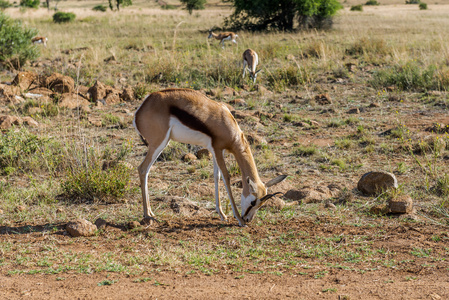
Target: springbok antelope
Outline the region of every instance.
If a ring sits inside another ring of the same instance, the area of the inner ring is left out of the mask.
[[[248,49],[244,51],[243,56],[243,73],[242,77],[244,78],[246,73],[246,69],[249,69],[250,78],[253,79],[254,84],[256,82],[257,74],[262,70],[260,69],[256,71],[256,68],[258,64],[258,57],[257,53],[253,50],[252,49]]]
[[[225,32],[218,34],[213,33],[212,30],[209,30],[209,34],[208,38],[214,38],[221,41],[218,43],[222,45],[222,48],[224,48],[224,41],[230,40],[234,43],[237,44],[236,40],[235,39],[239,36],[233,32]]]
[[[35,36],[37,37],[33,37],[31,41],[34,44],[43,44],[46,48],[48,39],[47,37],[39,36]]]
[[[148,147],[148,151],[143,161],[138,168],[142,192],[144,215],[144,221],[155,217],[150,207],[148,192],[148,175],[151,167],[170,140],[203,146],[209,150],[213,156],[216,210],[222,221],[227,220],[221,206],[218,186],[221,174],[230,200],[234,216],[238,221],[240,226],[244,226],[253,219],[257,211],[265,202],[276,194],[268,194],[266,189],[284,180],[288,176],[282,175],[264,184],[259,177],[249,144],[240,128],[229,110],[225,105],[214,101],[200,93],[189,89],[168,89],[149,94],[135,113],[133,124],[142,139]],[[225,165],[224,154],[225,150],[233,154],[241,170],[242,176],[241,217],[235,204],[230,185],[230,176]]]

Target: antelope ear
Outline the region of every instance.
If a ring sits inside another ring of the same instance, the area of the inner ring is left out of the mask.
[[[281,175],[267,182],[265,185],[267,188],[275,185],[281,182],[287,178],[289,176],[287,175]]]
[[[252,193],[257,193],[257,187],[255,183],[251,180],[249,176],[247,178],[247,182],[249,186],[251,194]]]

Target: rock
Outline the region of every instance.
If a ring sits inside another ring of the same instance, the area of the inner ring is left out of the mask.
[[[267,207],[273,208],[277,210],[282,210],[286,205],[285,201],[277,197],[274,197],[267,201],[268,202],[264,205]]]
[[[102,127],[103,125],[103,124],[101,119],[97,117],[88,116],[87,119],[91,124],[97,127]]]
[[[248,133],[247,132],[246,137],[248,142],[252,145],[267,144],[267,141],[262,137],[256,134]]]
[[[15,96],[20,94],[21,92],[21,91],[20,87],[16,86],[1,84],[0,85],[0,99],[5,99],[10,102],[14,102],[15,101],[14,98]]]
[[[13,80],[11,84],[15,86],[18,86],[22,91],[27,90],[28,90],[34,87],[39,86],[39,78],[38,74],[31,72],[19,72]]]
[[[329,94],[325,93],[324,94],[320,94],[315,96],[315,100],[318,104],[323,105],[332,104],[332,100]]]
[[[126,102],[131,102],[135,100],[134,90],[131,88],[125,88],[120,95],[120,99]]]
[[[12,125],[21,125],[22,123],[21,119],[19,117],[7,115],[5,116],[0,117],[0,129],[8,129],[12,127]]]
[[[222,96],[238,96],[238,92],[234,90],[234,89],[227,86],[222,90]]]
[[[106,96],[106,89],[105,85],[100,82],[101,81],[96,81],[94,85],[88,89],[88,93],[91,95],[93,101],[95,102],[100,99],[104,99]]]
[[[198,159],[203,159],[203,158],[207,159],[211,159],[213,158],[212,154],[208,149],[204,148],[203,148],[199,150],[198,150],[196,155]]]
[[[353,71],[354,73],[356,69],[356,65],[353,63],[346,63],[345,65],[348,71],[353,73]]]
[[[385,204],[378,204],[380,205],[376,205],[370,208],[370,213],[376,215],[380,215],[378,216],[384,215],[388,213],[389,213],[389,209],[387,205]]]
[[[312,187],[308,186],[301,188],[303,189],[297,190],[293,189],[288,191],[284,194],[284,197],[291,200],[302,200],[302,203],[316,203],[321,202],[335,196],[340,192],[340,188],[336,187],[336,186],[332,184],[327,187],[325,186]]]
[[[357,189],[363,193],[363,194],[372,196],[373,195],[377,195],[390,188],[397,188],[398,186],[397,180],[394,174],[388,172],[380,171],[372,171],[374,172],[369,172],[363,175],[359,181],[357,185]]]
[[[188,162],[196,160],[197,158],[194,154],[190,153],[185,154],[182,158],[182,159],[184,162]]]
[[[359,108],[353,108],[349,110],[348,109],[348,114],[360,114],[360,112]]]
[[[408,214],[413,212],[413,199],[408,195],[400,195],[400,196],[393,198],[389,199],[388,203],[389,209],[391,213],[404,214]]]
[[[57,208],[56,211],[56,213],[60,214],[65,212],[64,209],[60,208]]]
[[[97,226],[86,220],[82,219],[80,219],[70,222],[66,225],[66,229],[69,234],[74,237],[84,236],[86,237],[94,235],[96,230],[97,230]]]
[[[65,93],[63,94],[62,94],[58,102],[58,106],[62,108],[74,109],[80,107],[87,106],[91,103],[89,101],[82,97],[77,94],[69,93]]]
[[[376,108],[381,106],[380,103],[376,102],[374,102],[370,104],[369,107]]]
[[[206,215],[209,214],[209,211],[205,209],[200,207],[191,201],[185,198],[181,197],[174,196],[172,197],[168,196],[166,197],[160,198],[156,198],[155,201],[162,201],[168,203],[170,208],[175,214],[179,214],[183,216],[191,216],[195,215],[202,214]]]
[[[106,104],[110,105],[120,103],[120,96],[118,92],[116,91],[110,91],[107,95],[105,99]]]
[[[333,203],[329,201],[325,203],[325,208],[332,209],[330,210],[335,210],[336,208],[335,204],[333,204]]]
[[[95,222],[94,224],[96,225],[98,229],[105,229],[107,225],[107,221],[101,218],[98,218]]]
[[[140,227],[142,225],[139,222],[135,221],[130,221],[129,223],[128,221],[127,228],[132,229]]]
[[[43,83],[44,87],[45,87],[58,93],[73,93],[74,91],[74,81],[71,77],[62,75],[62,74],[57,73],[53,73],[53,74],[45,78]]]
[[[0,214],[1,216],[4,212],[1,208],[0,210]]]
[[[27,116],[22,118],[23,123],[31,127],[38,127],[39,125],[40,124],[31,117]]]
[[[258,84],[257,86],[256,84],[256,89],[260,95],[272,95],[273,93],[263,86]]]
[[[21,212],[26,210],[26,206],[22,205],[19,205],[15,207],[15,211],[17,212]]]
[[[247,105],[244,99],[240,98],[235,98],[237,99],[230,100],[229,103],[233,105],[240,106],[245,106]]]

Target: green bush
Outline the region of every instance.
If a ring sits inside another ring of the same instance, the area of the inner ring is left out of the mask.
[[[8,67],[19,68],[25,64],[29,60],[36,59],[39,55],[39,51],[37,47],[31,44],[31,38],[37,34],[37,30],[33,28],[26,28],[18,21],[13,20],[8,16],[2,12],[0,12],[0,64],[6,65]]]
[[[20,6],[25,7],[34,8],[38,8],[40,4],[40,0],[21,0],[20,2]]]
[[[361,5],[353,5],[355,6],[351,6],[350,10],[353,11],[363,11],[363,6]]]
[[[2,10],[12,6],[9,2],[10,1],[4,0],[0,0],[0,9],[2,9]]]
[[[381,4],[376,0],[368,0],[365,4],[365,5],[370,6],[377,6]]]
[[[427,10],[427,8],[428,8],[426,3],[419,3],[419,9],[422,10]]]
[[[107,149],[100,153],[96,148],[85,148],[84,146],[82,151],[77,151],[75,146],[72,147],[72,160],[65,176],[65,180],[60,184],[63,192],[61,196],[72,201],[93,201],[97,200],[110,202],[123,196],[129,190],[129,183],[133,169],[121,162],[130,153],[130,144],[125,143],[119,151],[114,152]]]
[[[422,2],[419,0],[409,0],[404,2],[407,4],[419,4]]]
[[[76,17],[77,16],[73,13],[58,12],[53,15],[53,21],[56,23],[66,23],[71,22],[75,20]]]
[[[102,5],[98,5],[94,7],[93,6],[92,10],[97,11],[106,12],[107,8],[106,6]]]
[[[180,0],[185,6],[186,4],[186,9],[188,10],[189,14],[192,14],[193,10],[201,10],[205,8],[205,6],[206,0]]]
[[[172,10],[177,8],[176,6],[168,4],[164,5],[163,6],[162,4],[161,9],[168,10]]]

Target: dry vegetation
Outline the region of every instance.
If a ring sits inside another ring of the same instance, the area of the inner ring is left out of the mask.
[[[132,115],[142,100],[103,106],[93,102],[89,110],[60,109],[55,98],[53,103],[36,103],[29,99],[17,104],[1,103],[2,115],[31,116],[40,123],[37,128],[23,126],[4,131],[0,141],[0,271],[5,283],[0,282],[0,297],[17,298],[30,293],[36,298],[45,298],[46,290],[35,286],[43,280],[55,289],[68,290],[76,284],[91,290],[89,295],[73,292],[71,296],[98,297],[103,295],[97,286],[109,285],[112,292],[126,298],[126,291],[132,289],[142,298],[150,289],[153,296],[167,298],[167,288],[178,297],[208,298],[213,295],[282,298],[287,297],[357,299],[361,297],[384,299],[449,297],[447,277],[449,252],[449,138],[447,129],[449,100],[449,33],[441,29],[449,27],[449,5],[429,3],[429,10],[420,11],[417,5],[384,5],[364,8],[363,12],[349,12],[349,2],[336,18],[333,30],[327,32],[263,33],[239,32],[238,46],[227,44],[223,51],[216,40],[208,41],[206,31],[221,22],[231,11],[227,6],[213,5],[190,16],[183,9],[160,10],[154,2],[137,2],[119,13],[91,11],[96,2],[66,1],[59,4],[61,10],[75,12],[78,20],[69,24],[53,24],[51,14],[44,9],[22,11],[12,8],[5,10],[8,14],[39,30],[49,41],[40,58],[24,69],[43,74],[57,72],[72,77],[78,86],[92,86],[97,80],[120,89],[131,86],[139,96],[168,87],[187,87],[207,92],[213,99],[227,103],[242,97],[247,106],[235,106],[238,122],[245,133],[260,138],[252,148],[262,179],[269,179],[280,173],[291,175],[279,190],[311,188],[316,190],[332,184],[340,190],[322,201],[261,210],[248,228],[238,228],[234,219],[222,224],[214,211],[212,163],[206,159],[183,163],[181,156],[198,148],[172,143],[150,172],[150,197],[183,196],[211,212],[204,215],[186,217],[175,214],[164,201],[153,201],[152,206],[161,223],[128,230],[127,222],[140,220],[142,213],[140,190],[135,169],[142,159],[145,148],[132,127]],[[358,179],[366,172],[378,169],[394,173],[400,185],[398,190],[375,197],[362,196],[356,189]],[[409,218],[372,215],[370,208],[387,200],[391,193],[408,194],[414,199],[416,213]],[[64,225],[75,217],[94,221],[100,217],[110,225],[89,238],[72,238],[64,235]],[[241,78],[241,53],[250,47],[259,53],[261,69],[256,87]],[[177,279],[192,285],[201,282],[217,293],[178,287]],[[228,165],[235,182],[240,179],[236,164],[230,157]],[[12,82],[16,72],[0,71],[1,82]],[[316,95],[329,94],[331,104],[321,104]],[[249,282],[257,282],[260,289],[254,294],[245,291],[254,289]],[[15,288],[24,275],[29,283],[23,287]],[[365,294],[359,289],[362,284],[370,293]],[[235,185],[233,194],[238,195],[241,190]],[[226,87],[234,89],[237,93],[228,93]],[[105,170],[104,165],[112,162],[113,166]],[[29,107],[40,107],[38,114]],[[101,121],[95,126],[90,118]]]

